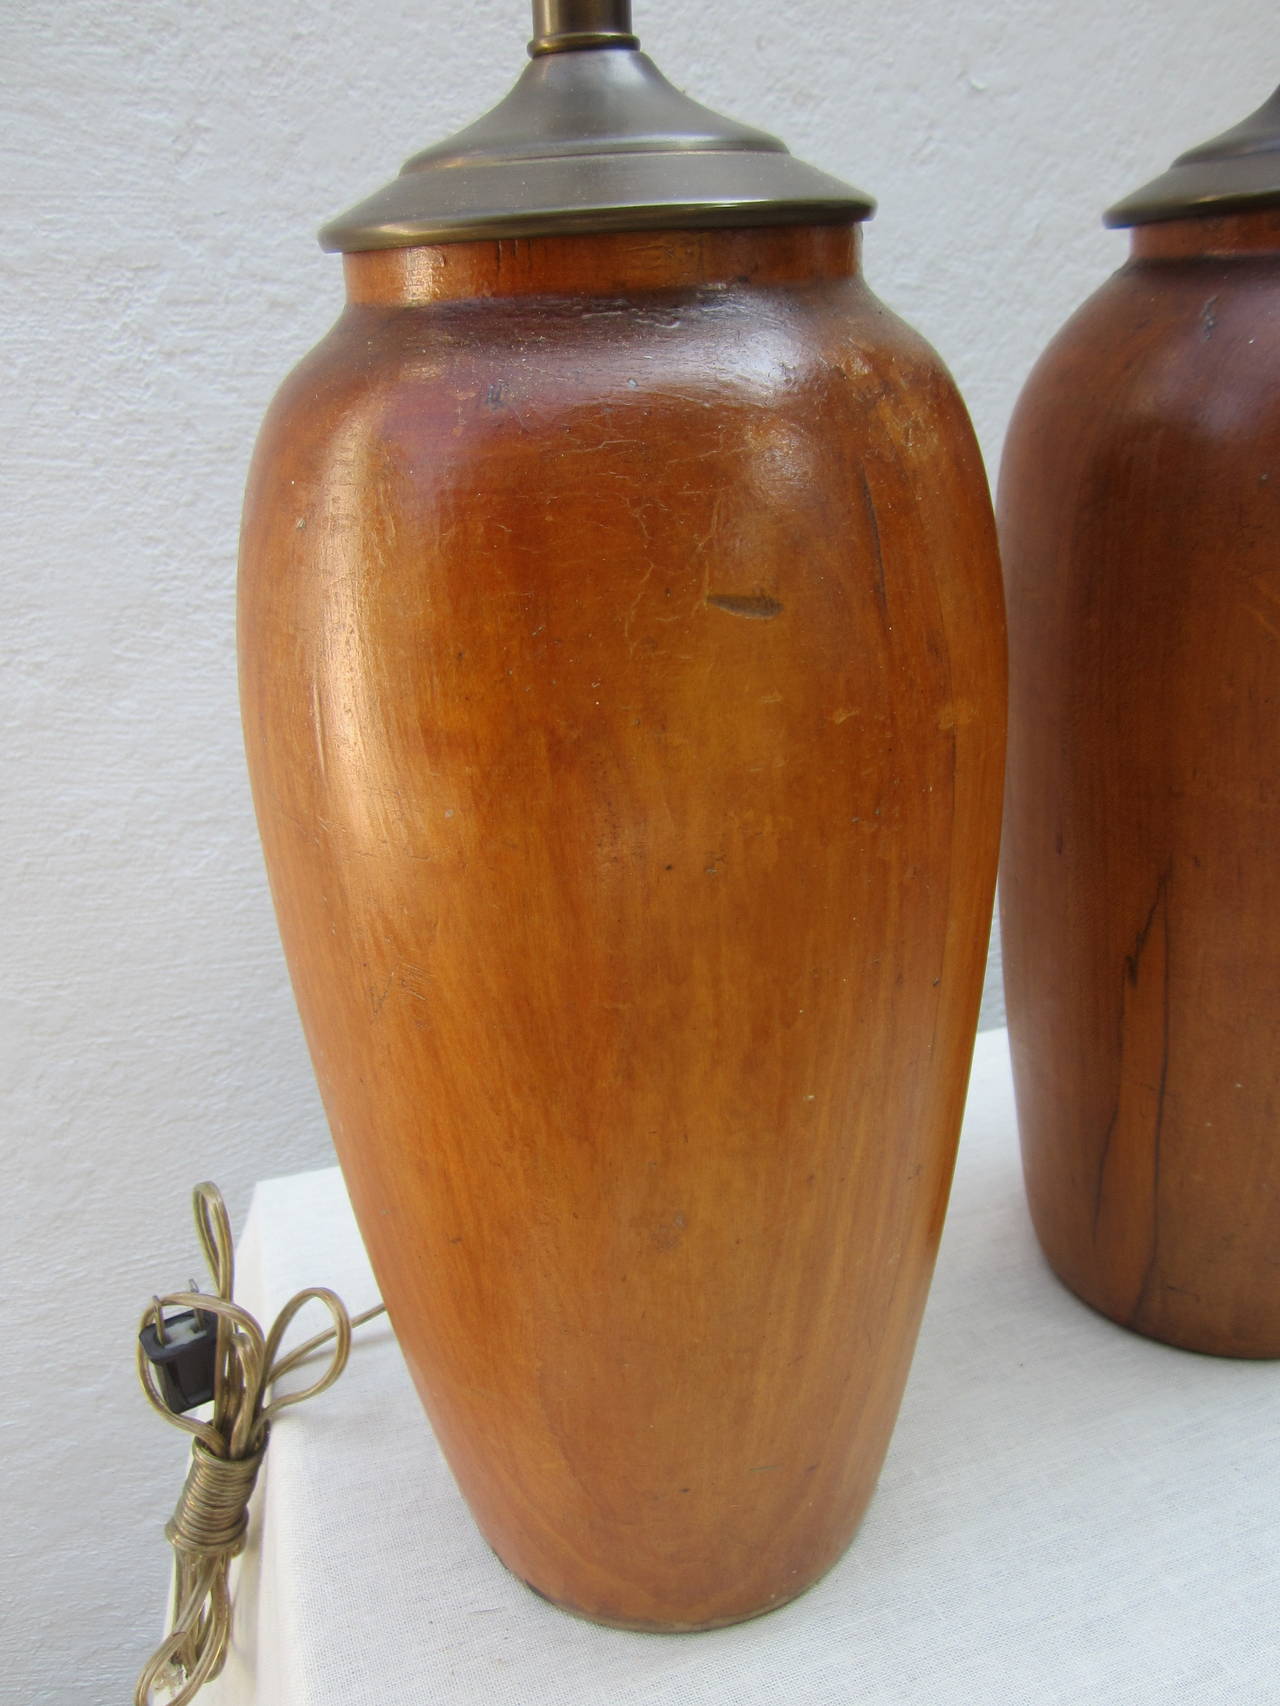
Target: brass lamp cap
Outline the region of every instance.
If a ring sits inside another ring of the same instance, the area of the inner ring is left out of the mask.
[[[328,251],[356,251],[488,238],[663,228],[857,222],[870,216],[876,204],[861,192],[800,162],[774,137],[718,115],[683,95],[661,75],[631,32],[630,0],[534,0],[534,38],[529,44],[531,62],[509,94],[479,121],[408,160],[396,180],[322,228],[319,242]]]
[[[1109,227],[1125,227],[1191,217],[1208,217],[1280,206],[1280,88],[1267,102],[1235,127],[1179,156],[1167,172],[1110,208],[1103,217]]]

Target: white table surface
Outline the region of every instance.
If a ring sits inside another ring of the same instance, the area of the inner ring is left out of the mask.
[[[430,1434],[385,1319],[360,1330],[345,1376],[328,1394],[285,1413],[275,1428],[238,1590],[234,1649],[223,1676],[200,1697],[211,1706],[657,1706],[1260,1706],[1280,1703],[1280,1365],[1199,1357],[1147,1342],[1103,1321],[1064,1292],[1039,1259],[1023,1205],[1004,1032],[980,1036],[950,1216],[910,1383],[880,1487],[844,1562],[800,1600],[755,1622],[700,1635],[658,1636],[602,1630],[549,1607],[502,1569],[475,1529]],[[374,1300],[374,1289],[337,1169],[261,1183],[242,1244],[240,1296],[262,1318],[303,1285],[330,1284],[355,1312]]]

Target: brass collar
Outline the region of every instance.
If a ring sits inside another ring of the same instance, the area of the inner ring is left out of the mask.
[[[794,158],[777,138],[723,117],[678,92],[639,49],[630,28],[630,0],[535,0],[531,62],[506,98],[474,124],[411,158],[394,181],[323,228],[319,241],[328,250],[354,251],[476,239],[636,229],[856,222],[873,213],[873,199]]]

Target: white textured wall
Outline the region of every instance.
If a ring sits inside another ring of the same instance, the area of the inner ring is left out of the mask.
[[[313,245],[317,223],[386,179],[406,154],[479,113],[519,71],[527,22],[521,0],[437,0],[149,0],[8,0],[0,15],[3,386],[3,766],[7,1088],[4,1116],[4,1514],[0,1696],[20,1705],[122,1702],[159,1619],[167,1568],[160,1527],[180,1478],[184,1449],[135,1392],[131,1335],[146,1296],[184,1281],[196,1265],[186,1195],[202,1176],[220,1180],[238,1217],[253,1178],[326,1162],[330,1154],[274,935],[242,771],[233,673],[233,562],[242,479],[258,419],[279,378],[333,318],[340,268]],[[872,284],[936,343],[959,377],[993,465],[1014,392],[1048,333],[1123,254],[1124,239],[1098,229],[1100,207],[1265,98],[1280,70],[1271,0],[973,0],[918,0],[897,8],[845,0],[639,0],[639,29],[668,75],[706,102],[780,132],[799,153],[879,195],[866,258]]]

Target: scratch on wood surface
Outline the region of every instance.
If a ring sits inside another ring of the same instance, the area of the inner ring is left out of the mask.
[[[784,607],[777,599],[763,593],[747,595],[723,594],[708,594],[706,600],[707,604],[745,618],[760,620],[771,620],[780,614]]]
[[[864,470],[860,474],[862,492],[872,541],[875,567],[875,589],[877,601],[883,613],[887,616],[887,596],[885,578],[885,569],[880,528],[869,484]]]

